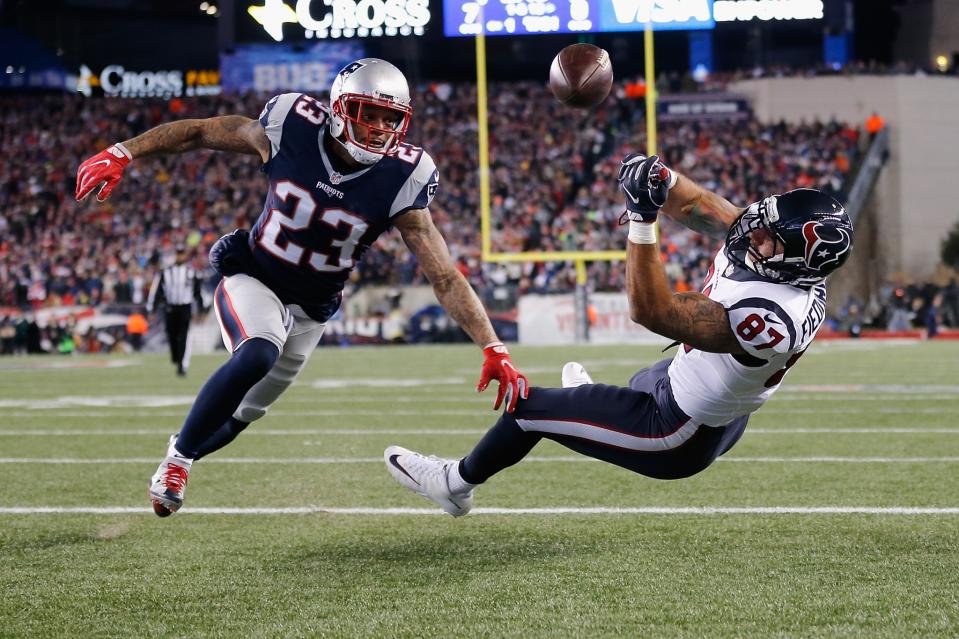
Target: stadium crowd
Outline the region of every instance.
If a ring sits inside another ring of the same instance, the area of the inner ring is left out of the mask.
[[[202,266],[208,246],[223,232],[251,225],[261,210],[265,184],[255,157],[201,151],[134,162],[109,201],[74,203],[74,175],[78,163],[93,152],[168,120],[236,113],[256,116],[269,96],[244,95],[162,100],[87,99],[77,95],[3,97],[0,107],[0,307],[33,311],[56,306],[119,305],[133,308],[144,303],[155,270],[171,259],[174,245],[185,244],[193,250],[196,263]],[[646,146],[643,102],[616,92],[598,109],[588,113],[563,107],[540,83],[492,84],[489,91],[492,248],[494,252],[622,249],[624,235],[618,224],[622,206],[615,181],[620,156]],[[749,117],[738,121],[662,123],[658,132],[661,155],[676,168],[736,203],[750,203],[762,194],[808,185],[838,194],[858,150],[858,130],[839,123],[763,125]],[[433,84],[421,88],[414,97],[415,115],[408,141],[426,147],[441,169],[441,188],[430,209],[458,264],[477,289],[508,285],[520,293],[568,291],[576,281],[573,263],[529,263],[500,266],[481,263],[474,85]],[[351,286],[423,284],[423,278],[397,232],[382,237],[354,272]],[[663,257],[677,290],[697,289],[718,243],[666,223]],[[589,267],[590,283],[598,290],[622,290],[622,265],[596,262]]]

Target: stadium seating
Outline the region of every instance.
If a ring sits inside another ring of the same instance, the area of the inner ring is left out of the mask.
[[[168,120],[236,113],[256,116],[269,96],[221,96],[167,101],[86,99],[76,95],[3,97],[0,107],[0,308],[35,309],[59,305],[142,304],[156,269],[180,242],[194,249],[197,263],[203,264],[208,244],[229,229],[251,225],[261,210],[264,185],[256,158],[203,151],[135,162],[108,203],[74,203],[74,171],[83,157]],[[493,251],[619,250],[624,235],[617,222],[622,209],[615,182],[619,159],[627,151],[646,148],[643,103],[617,91],[594,113],[575,112],[555,102],[544,85],[492,84],[489,93]],[[747,204],[764,194],[807,185],[838,193],[857,151],[858,131],[839,123],[763,125],[752,119],[731,125],[694,122],[661,124],[659,134],[660,154],[673,166],[738,204]],[[425,85],[416,93],[414,122],[408,140],[429,150],[441,170],[441,187],[431,209],[462,271],[477,288],[508,283],[521,293],[568,291],[575,281],[573,264],[552,263],[499,266],[481,264],[474,85]],[[717,243],[666,223],[663,253],[672,282],[681,290],[697,288]],[[397,233],[383,237],[359,265],[350,285],[423,283],[423,278]],[[597,262],[590,267],[591,284],[598,290],[622,290],[622,267]]]

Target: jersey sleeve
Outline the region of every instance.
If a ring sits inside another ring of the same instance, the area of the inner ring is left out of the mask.
[[[727,308],[731,328],[741,346],[750,356],[764,360],[792,351],[796,347],[797,335],[795,323],[791,316],[778,304],[770,300],[756,297],[741,300]]]
[[[428,153],[422,151],[414,169],[400,189],[390,208],[389,216],[392,218],[409,210],[427,208],[438,190],[439,180],[439,173],[434,161]]]
[[[283,129],[283,124],[295,101],[303,94],[299,93],[285,93],[273,97],[266,104],[259,117],[259,121],[270,141],[271,147],[270,159],[272,159],[279,151]]]

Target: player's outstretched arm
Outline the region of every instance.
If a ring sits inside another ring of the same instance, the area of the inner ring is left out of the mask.
[[[162,124],[122,143],[135,159],[153,155],[181,153],[196,149],[207,149],[259,155],[264,162],[269,159],[270,149],[270,142],[263,128],[257,120],[237,115],[230,115],[203,119],[189,119]]]
[[[706,189],[692,180],[668,168],[674,185],[669,189],[669,197],[659,212],[666,215],[690,229],[715,238],[724,238],[735,220],[739,217],[743,210],[714,192]]]
[[[669,171],[656,156],[647,157],[635,154],[625,157],[620,173],[619,181],[626,199],[626,214],[630,227],[627,245],[626,286],[631,320],[646,327],[656,333],[703,351],[740,354],[744,352],[732,330],[726,309],[720,304],[699,293],[674,293],[670,287],[664,266],[661,260],[659,243],[656,236],[655,223],[658,214],[673,196]]]
[[[493,410],[497,410],[505,398],[508,412],[514,411],[518,398],[528,396],[528,380],[511,362],[507,349],[497,337],[481,302],[467,280],[454,265],[443,237],[435,226],[427,209],[418,209],[409,211],[395,219],[395,226],[399,229],[404,241],[416,258],[420,267],[430,282],[438,300],[445,310],[484,352],[484,363],[477,391],[484,391],[493,379],[499,380],[499,388]]]
[[[627,269],[626,278],[631,320],[658,334],[702,351],[722,353],[744,354],[744,351],[733,333],[726,308],[721,304],[699,293],[675,293],[670,289],[665,269],[662,263],[658,244],[637,244],[630,241],[627,248]]]
[[[114,145],[81,163],[77,171],[76,200],[82,200],[99,187],[96,198],[101,201],[106,199],[120,180],[126,167],[132,159],[162,154],[181,153],[195,149],[211,149],[258,155],[264,163],[270,158],[270,142],[259,121],[237,115],[210,118],[182,120],[157,126],[138,136]]]

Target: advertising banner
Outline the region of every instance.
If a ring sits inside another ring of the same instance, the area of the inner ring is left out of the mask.
[[[526,345],[558,345],[575,343],[575,312],[573,294],[557,295],[523,295],[519,302],[519,343]],[[667,345],[670,341],[632,322],[629,318],[628,302],[625,294],[611,293],[594,293],[589,296],[588,313],[590,319],[589,342],[595,344],[656,344]]]
[[[63,69],[48,69],[28,71],[25,67],[17,67],[9,65],[4,69],[0,64],[0,89],[20,90],[25,89],[49,89],[70,90],[74,89],[70,82],[70,77]]]
[[[701,94],[663,95],[658,97],[657,106],[658,118],[663,121],[716,119],[715,120],[744,119],[749,117],[751,112],[749,101],[745,96],[737,94],[705,93]]]
[[[655,30],[672,29],[712,29],[715,24],[712,15],[713,0],[570,0],[566,2],[544,2],[537,0],[491,0],[487,2],[471,0],[444,0],[444,34],[449,37],[474,35],[485,29],[486,35],[507,35],[628,31],[642,31],[649,22]]]
[[[571,0],[560,2],[548,2],[540,0],[443,0],[444,34],[449,37],[475,35],[483,30],[486,35],[521,35],[525,34],[642,31],[648,22],[654,30],[674,30],[713,29],[716,24],[738,21],[752,21],[824,19],[824,1],[819,0]]]
[[[134,98],[145,97],[170,98],[221,94],[220,73],[214,69],[163,69],[131,70],[120,64],[111,64],[96,70],[82,64],[76,79],[76,90],[87,97],[98,95],[110,97]]]
[[[233,92],[250,91],[276,93],[287,91],[318,92],[328,90],[337,72],[351,62],[365,56],[365,50],[362,44],[356,42],[339,41],[335,42],[319,42],[304,49],[286,45],[251,44],[237,47],[234,54],[221,54],[221,72],[224,89]]]
[[[237,13],[238,42],[253,42],[268,39],[278,42],[295,40],[405,36],[422,36],[431,21],[430,0],[246,0],[236,3]]]

